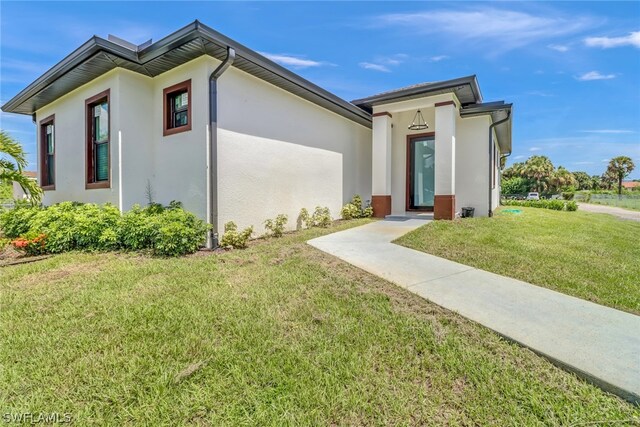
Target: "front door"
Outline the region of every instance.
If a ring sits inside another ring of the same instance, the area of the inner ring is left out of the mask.
[[[433,134],[417,135],[408,136],[407,147],[407,210],[421,210],[432,211],[434,206],[435,160],[435,138]]]

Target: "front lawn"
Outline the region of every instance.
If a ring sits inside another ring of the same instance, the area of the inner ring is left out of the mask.
[[[134,254],[67,253],[34,263],[0,269],[0,398],[2,413],[70,413],[76,425],[153,426],[195,425],[202,426],[237,425],[558,425],[640,419],[640,410],[563,371],[528,350],[508,342],[492,332],[371,275],[320,252],[304,243],[313,237],[368,221],[343,222],[329,230],[314,229],[252,244],[249,249],[218,254],[200,253],[185,258],[161,259]]]
[[[449,222],[443,221],[433,222],[398,239],[396,243],[478,268],[518,279],[612,307],[640,314],[640,222],[621,220],[613,216],[583,212],[561,212],[542,209],[518,207],[523,212],[519,215],[498,210],[493,218],[475,218]]]

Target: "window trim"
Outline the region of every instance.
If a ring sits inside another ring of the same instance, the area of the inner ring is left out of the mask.
[[[55,130],[55,113],[39,121],[40,139],[40,143],[39,147],[40,151],[39,159],[40,175],[40,186],[44,192],[45,191],[55,190],[55,177],[56,173],[55,162],[56,145]],[[45,171],[49,170],[46,167],[47,163],[46,146],[46,129],[43,133],[43,131],[50,123],[53,127],[54,151],[53,155],[54,159],[53,184],[49,184],[49,179],[45,182]]]
[[[178,83],[164,89],[163,90],[163,136],[168,136],[192,130],[192,100],[191,79]],[[171,121],[169,117],[171,110],[168,100],[169,95],[175,92],[181,91],[186,90],[188,95],[187,118],[187,124],[179,127],[170,127]]]
[[[85,129],[86,133],[85,154],[85,170],[86,174],[85,189],[98,189],[111,187],[111,116],[110,89],[105,90],[85,100]],[[108,144],[108,154],[109,172],[107,181],[93,181],[92,165],[93,147],[92,130],[93,124],[92,107],[105,98],[109,107],[108,126],[108,138],[106,143]]]

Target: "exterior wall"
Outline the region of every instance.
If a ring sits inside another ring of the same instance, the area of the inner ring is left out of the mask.
[[[488,216],[488,210],[489,169],[490,161],[488,150],[488,128],[491,122],[488,115],[468,118],[458,118],[456,140],[457,144],[456,155],[456,208],[458,212],[463,207],[475,207],[475,216]]]
[[[177,199],[199,217],[205,219],[207,211],[208,78],[220,61],[203,56],[154,78],[145,77],[123,69],[113,70],[37,111],[37,121],[55,113],[56,163],[55,190],[47,191],[43,201],[48,204],[69,200],[99,203],[111,202],[126,211],[134,204],[147,204],[146,188],[150,183],[154,201],[165,204]],[[367,200],[371,195],[371,130],[231,67],[219,80],[218,183],[219,230],[226,221],[235,220],[240,227],[251,225],[261,234],[263,221],[283,212],[289,216],[289,228],[295,228],[298,212],[304,207],[311,211],[317,206],[328,206],[333,216],[338,218],[341,205],[357,193]],[[111,188],[85,190],[86,171],[85,99],[110,88],[110,148]],[[163,89],[189,79],[192,85],[192,130],[163,137]]]
[[[152,109],[153,82],[151,78],[126,70],[119,71],[120,102],[117,113],[120,117],[120,128],[114,131],[121,131],[115,136],[120,138],[122,156],[120,160],[122,167],[122,211],[130,210],[135,203],[143,205],[147,203],[146,192],[147,182],[151,185],[152,189],[156,189],[153,174],[153,156],[154,146],[153,129],[155,122],[149,113]],[[111,159],[119,159],[118,155]]]
[[[329,207],[333,217],[339,217],[340,207],[355,194],[360,194],[365,201],[371,197],[371,130],[304,100],[241,71],[231,66],[218,80],[218,198],[219,230],[223,230],[223,223],[234,220],[239,227],[253,225],[257,233],[262,233],[264,220],[283,213],[289,216],[288,229],[295,228],[298,214],[303,207],[311,211],[318,205]],[[209,73],[216,67],[216,61],[210,60]]]
[[[192,212],[202,219],[206,219],[207,181],[207,138],[208,116],[208,58],[203,56],[153,78],[153,112],[154,122],[152,132],[154,145],[151,157],[153,164],[153,173],[152,184],[156,202],[167,204],[173,200],[181,201],[186,209]],[[163,137],[163,89],[191,78],[192,130]],[[143,180],[141,186],[147,185]]]
[[[97,203],[104,203],[108,202],[118,205],[118,139],[120,103],[119,77],[120,71],[116,69],[75,90],[42,108],[36,112],[36,124],[37,158],[40,159],[40,143],[41,139],[39,121],[55,113],[55,190],[46,190],[42,202],[46,205],[69,200]],[[86,175],[85,100],[101,92],[110,88],[110,168],[111,188],[85,190]]]

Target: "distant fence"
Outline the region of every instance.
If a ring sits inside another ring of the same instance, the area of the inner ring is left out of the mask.
[[[614,194],[600,194],[576,193],[574,199],[575,201],[579,202],[596,204],[619,207],[623,208],[640,210],[640,194],[636,195],[636,194],[631,195],[627,194],[620,195]]]

